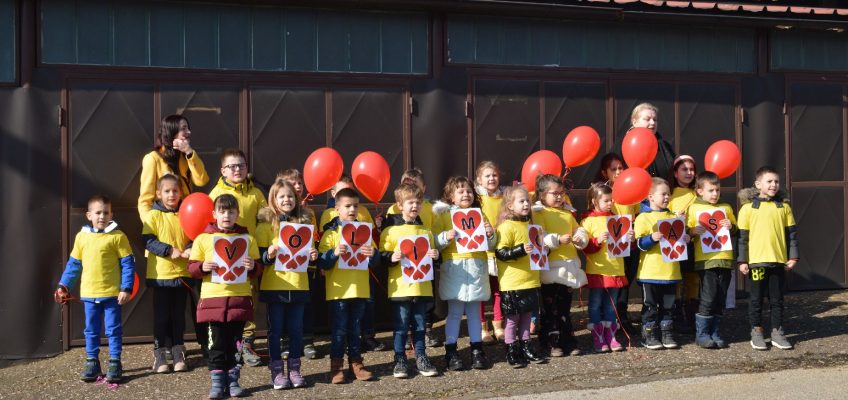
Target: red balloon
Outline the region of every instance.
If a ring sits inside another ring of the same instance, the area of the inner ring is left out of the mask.
[[[379,154],[372,151],[367,151],[358,155],[354,161],[351,170],[351,176],[358,191],[363,194],[366,198],[375,203],[380,202],[388,187],[390,179],[390,170],[387,161]]]
[[[328,190],[334,186],[342,175],[344,166],[342,158],[336,150],[328,147],[322,147],[312,152],[305,162],[303,173],[304,183],[308,192],[313,195],[322,193]]]
[[[731,141],[727,140],[721,140],[712,144],[707,150],[704,161],[704,169],[715,173],[722,179],[727,178],[735,173],[739,166],[741,161],[741,153],[737,145]]]
[[[134,279],[133,288],[130,295],[130,300],[133,300],[139,290],[139,280],[140,282],[139,276],[137,272],[134,272]]]
[[[178,212],[181,227],[187,236],[193,241],[199,234],[203,232],[209,223],[214,221],[213,214],[213,201],[206,193],[193,193],[183,199]]]
[[[616,179],[613,185],[613,191],[612,196],[615,203],[623,205],[629,205],[639,203],[647,197],[650,191],[651,185],[651,176],[645,169],[636,167],[631,167],[622,172]]]
[[[625,136],[622,145],[622,156],[629,167],[647,168],[655,159],[658,149],[658,144],[657,139],[653,131],[647,128],[632,128]]]
[[[528,157],[524,164],[522,169],[521,180],[527,189],[531,192],[535,190],[535,183],[536,177],[540,174],[551,174],[559,176],[562,174],[562,163],[559,157],[553,152],[549,150],[541,150],[533,153]]]
[[[563,161],[567,167],[576,167],[587,163],[593,159],[599,150],[601,142],[597,131],[591,127],[587,126],[579,126],[571,131],[566,137],[563,143]]]

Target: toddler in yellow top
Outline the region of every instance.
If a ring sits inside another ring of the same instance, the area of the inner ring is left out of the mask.
[[[720,243],[731,242],[731,238],[735,233],[735,219],[732,206],[720,202],[720,179],[714,172],[704,171],[697,176],[696,191],[699,197],[689,206],[687,213],[687,226],[693,239],[695,269],[700,279],[700,303],[698,311],[695,315],[696,343],[703,348],[722,348],[727,346],[726,342],[720,337],[719,328],[732,275],[733,263],[733,250],[729,250],[706,253],[702,250],[701,242],[720,247]],[[721,228],[727,229],[726,234],[719,235]],[[723,241],[719,241],[719,237],[723,237]],[[716,208],[722,212],[716,213]]]
[[[111,201],[106,196],[92,196],[87,203],[86,219],[92,224],[86,226],[76,235],[71,253],[54,296],[57,302],[66,302],[69,297],[69,289],[80,279],[80,299],[83,303],[85,315],[86,365],[80,379],[87,382],[93,381],[102,373],[99,360],[100,334],[105,319],[105,333],[109,340],[110,361],[106,377],[107,382],[119,382],[122,377],[121,355],[122,349],[122,330],[120,306],[128,302],[133,289],[135,264],[131,247],[126,236],[112,219]]]
[[[540,363],[546,360],[534,347],[530,341],[530,324],[533,311],[538,310],[540,306],[540,281],[539,270],[531,270],[529,254],[535,246],[530,242],[529,225],[532,220],[529,194],[523,186],[516,185],[507,189],[504,194],[498,220],[496,254],[497,260],[498,280],[501,291],[501,310],[506,320],[505,335],[505,342],[508,346],[507,361],[514,368],[524,367],[529,362]]]
[[[432,364],[426,354],[425,347],[426,314],[433,302],[433,288],[432,281],[422,281],[415,283],[405,283],[403,279],[404,272],[400,265],[401,259],[405,257],[400,246],[402,239],[407,237],[423,235],[428,238],[431,247],[425,252],[434,262],[439,256],[431,231],[423,224],[420,216],[423,200],[423,190],[415,184],[403,183],[394,192],[397,206],[402,214],[389,214],[384,222],[380,242],[380,250],[384,262],[388,264],[389,278],[388,288],[394,323],[394,341],[395,363],[393,374],[396,378],[408,378],[408,370],[405,349],[408,330],[412,329],[413,341],[416,354],[416,362],[419,373],[425,376],[438,376],[438,371]],[[417,270],[426,274],[430,272],[420,268],[432,269],[435,265],[418,265]],[[412,249],[417,258],[423,259],[425,254],[420,254],[417,244]]]
[[[157,200],[144,218],[142,233],[142,239],[148,252],[146,285],[153,290],[154,319],[154,359],[152,370],[156,373],[169,373],[170,367],[165,358],[167,349],[165,343],[170,343],[174,361],[173,368],[175,372],[189,371],[185,359],[185,349],[183,335],[185,328],[185,312],[188,284],[184,279],[190,277],[187,267],[187,260],[190,254],[189,239],[182,230],[177,213],[182,195],[179,178],[172,174],[166,174],[158,179],[156,193]]]
[[[659,243],[662,236],[657,225],[659,220],[677,217],[667,208],[670,196],[670,186],[664,179],[654,177],[652,181],[647,206],[643,205],[642,212],[636,219],[634,226],[638,246],[641,251],[637,280],[642,287],[643,293],[642,326],[643,345],[650,349],[674,348],[678,346],[674,338],[673,314],[676,297],[676,285],[681,280],[681,276],[678,262],[665,262],[661,253]],[[685,242],[689,242],[689,236],[684,232],[677,232]],[[659,339],[661,329],[663,339]]]
[[[793,269],[799,258],[799,249],[795,219],[790,206],[780,189],[780,176],[775,168],[766,165],[756,171],[755,190],[738,194],[743,204],[739,210],[738,225],[739,230],[738,255],[739,271],[747,275],[750,289],[749,320],[751,327],[751,346],[757,350],[768,350],[764,339],[761,318],[763,297],[769,297],[771,324],[771,345],[783,349],[790,349],[794,346],[785,338],[782,325],[784,305],[783,296],[786,285],[786,271]]]
[[[501,171],[495,162],[487,160],[478,163],[475,173],[475,191],[479,198],[481,209],[487,221],[492,227],[496,228],[498,223],[498,216],[503,199],[502,195],[506,188],[500,185]],[[482,342],[491,344],[504,339],[503,318],[501,311],[501,294],[498,285],[495,251],[491,249],[487,254],[487,266],[489,271],[493,305],[493,318],[492,323],[494,330],[494,338],[489,330],[485,316],[484,301],[480,305]]]

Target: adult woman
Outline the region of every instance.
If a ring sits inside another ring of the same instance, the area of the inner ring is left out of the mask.
[[[195,153],[190,144],[191,133],[187,119],[180,115],[169,115],[162,120],[153,151],[144,156],[142,163],[142,171],[140,181],[140,194],[138,200],[138,212],[143,221],[147,212],[151,210],[155,196],[157,179],[166,173],[176,174],[180,179],[183,198],[191,193],[194,187],[205,185],[210,180],[203,163],[199,156]]]
[[[635,128],[646,128],[653,131],[658,143],[658,149],[656,157],[652,163],[647,169],[651,176],[666,178],[669,174],[674,160],[676,156],[673,146],[661,136],[658,130],[658,111],[657,107],[649,103],[639,103],[633,110],[631,114],[631,126],[628,130]],[[615,152],[621,155],[621,143],[617,143],[615,147]]]

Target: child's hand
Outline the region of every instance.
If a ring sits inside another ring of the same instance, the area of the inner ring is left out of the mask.
[[[339,243],[334,250],[334,254],[335,256],[339,256],[345,254],[349,252],[349,247],[341,243]]]
[[[279,250],[279,246],[275,245],[271,245],[267,250],[267,254],[269,259],[274,259],[272,258],[276,257],[277,253]]]
[[[786,263],[785,269],[788,271],[793,269],[797,262],[797,260],[788,260]]]
[[[635,234],[633,230],[632,229],[625,235],[626,241],[630,242],[634,241],[635,237]]]
[[[706,232],[706,229],[702,226],[700,224],[690,229],[690,234],[695,235],[701,235]]]
[[[749,271],[749,267],[747,263],[743,263],[739,264],[739,270],[743,275],[747,275]]]
[[[364,245],[360,247],[360,252],[361,250],[362,254],[368,257],[370,257],[374,254],[374,250],[372,246],[368,245]]]
[[[534,246],[533,245],[528,243],[524,245],[525,252],[529,254],[534,248]]]
[[[63,304],[68,301],[69,298],[69,294],[66,288],[62,286],[60,286],[54,293],[54,300],[56,303]]]
[[[651,234],[651,238],[656,242],[660,241],[660,240],[663,236],[661,232],[654,232]]]
[[[310,249],[309,254],[309,260],[311,261],[315,261],[318,257],[319,254],[317,250],[314,247]]]
[[[718,223],[723,227],[729,229],[733,226],[732,225],[729,219],[725,219],[723,220],[722,220]]]
[[[243,265],[245,268],[245,269],[249,271],[253,269],[254,268],[254,264],[253,259],[249,257],[245,257],[243,261]]]
[[[126,292],[119,292],[118,297],[118,305],[122,305],[126,303],[130,300],[131,294]]]
[[[193,153],[193,150],[190,145],[190,141],[187,139],[174,139],[172,144],[173,148],[187,155]]]
[[[185,249],[181,255],[181,258],[189,259],[191,253],[191,249],[189,248],[190,249]]]
[[[688,234],[684,233],[682,237],[682,240],[687,243],[690,242],[691,238]]]
[[[402,257],[402,253],[398,250],[396,250],[392,253],[391,260],[394,264],[395,263],[400,261]]]
[[[494,234],[494,230],[490,223],[488,221],[484,221],[484,225],[485,231],[487,236],[491,236]]]
[[[446,238],[449,242],[450,241],[455,239],[457,235],[457,231],[453,229],[446,231]]]
[[[564,235],[560,235],[558,239],[560,244],[567,244],[572,242],[572,235],[568,234],[562,234]]]
[[[597,236],[596,239],[599,243],[606,242],[609,238],[609,234],[608,232],[604,232]]]
[[[427,256],[428,255],[434,260],[438,259],[439,255],[439,251],[435,249],[431,249],[427,252]]]
[[[218,268],[218,264],[213,261],[204,261],[202,265],[201,270],[204,272],[210,272]]]
[[[680,211],[675,213],[677,217],[680,217],[685,218],[686,216],[686,211]]]
[[[182,251],[176,248],[172,247],[172,249],[170,257],[172,259],[177,259],[182,257]]]

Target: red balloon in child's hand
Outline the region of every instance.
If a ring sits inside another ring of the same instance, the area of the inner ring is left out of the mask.
[[[192,193],[183,200],[180,206],[178,214],[181,226],[187,237],[193,240],[201,233],[203,232],[208,224],[214,221],[213,216],[213,201],[206,193]]]

